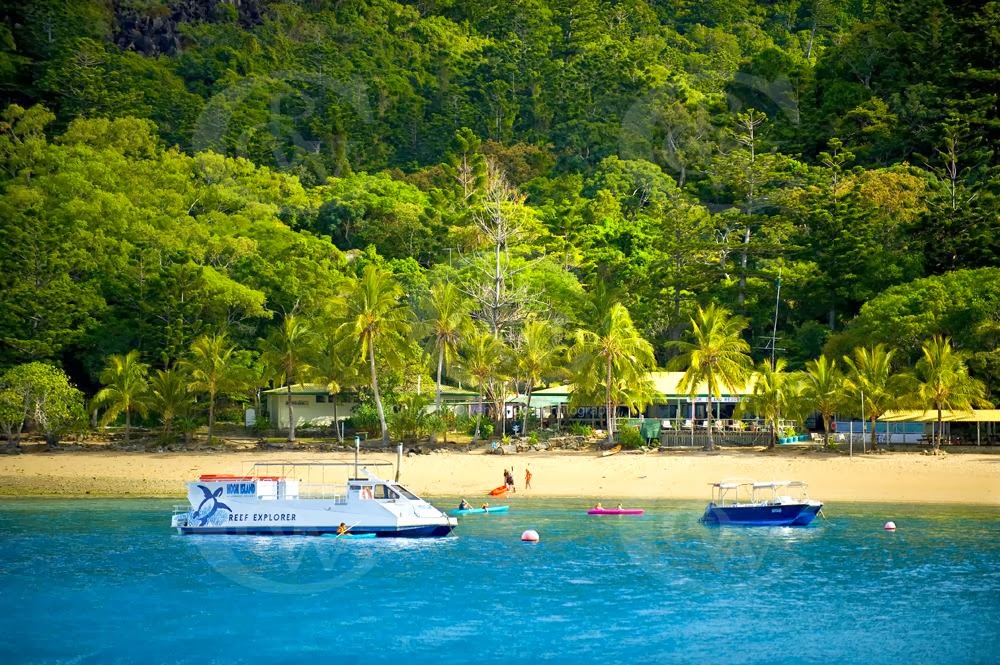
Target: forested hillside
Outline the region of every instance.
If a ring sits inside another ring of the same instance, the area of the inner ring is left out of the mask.
[[[435,284],[457,283],[475,318],[516,349],[526,320],[542,317],[567,334],[621,302],[663,366],[699,306],[715,303],[747,318],[746,339],[755,358],[769,357],[772,338],[792,369],[820,355],[881,341],[898,348],[899,361],[915,362],[925,339],[944,334],[969,358],[970,370],[997,391],[1000,333],[1000,117],[1000,3],[932,0],[509,0],[502,2],[355,0],[38,0],[4,2],[0,35],[0,167],[0,370],[39,359],[61,365],[78,385],[92,393],[108,357],[136,349],[152,367],[172,367],[200,336],[223,332],[251,360],[292,312],[309,319],[312,330],[334,330],[366,265],[391,273],[417,316]],[[436,372],[437,356],[422,356],[414,333],[408,351],[380,362],[401,386],[409,375]]]

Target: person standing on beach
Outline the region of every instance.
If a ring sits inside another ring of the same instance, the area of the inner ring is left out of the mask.
[[[516,492],[512,470],[508,470],[505,468],[504,472],[505,484],[508,490],[512,492]]]
[[[525,489],[530,489],[530,484],[532,476],[530,469],[526,467],[525,476]]]

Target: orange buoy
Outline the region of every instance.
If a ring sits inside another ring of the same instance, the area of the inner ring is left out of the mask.
[[[889,531],[895,531],[897,527],[896,528],[896,524],[892,521],[887,521],[884,526],[884,530]]]
[[[521,540],[525,542],[531,542],[535,543],[539,542],[540,537],[537,531],[529,529],[524,531],[521,536]]]

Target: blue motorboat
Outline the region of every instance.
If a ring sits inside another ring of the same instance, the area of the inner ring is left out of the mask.
[[[806,497],[807,487],[805,481],[779,481],[757,482],[749,480],[725,480],[712,484],[712,500],[708,505],[700,521],[706,524],[756,526],[805,526],[811,523],[819,513],[823,503]]]

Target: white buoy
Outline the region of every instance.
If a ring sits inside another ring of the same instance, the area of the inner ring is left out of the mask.
[[[539,542],[540,537],[537,531],[528,529],[524,531],[521,536],[521,540],[525,542],[531,542],[535,543]]]
[[[887,521],[884,526],[884,530],[889,531],[895,531],[897,527],[896,528],[896,524],[892,521]]]

